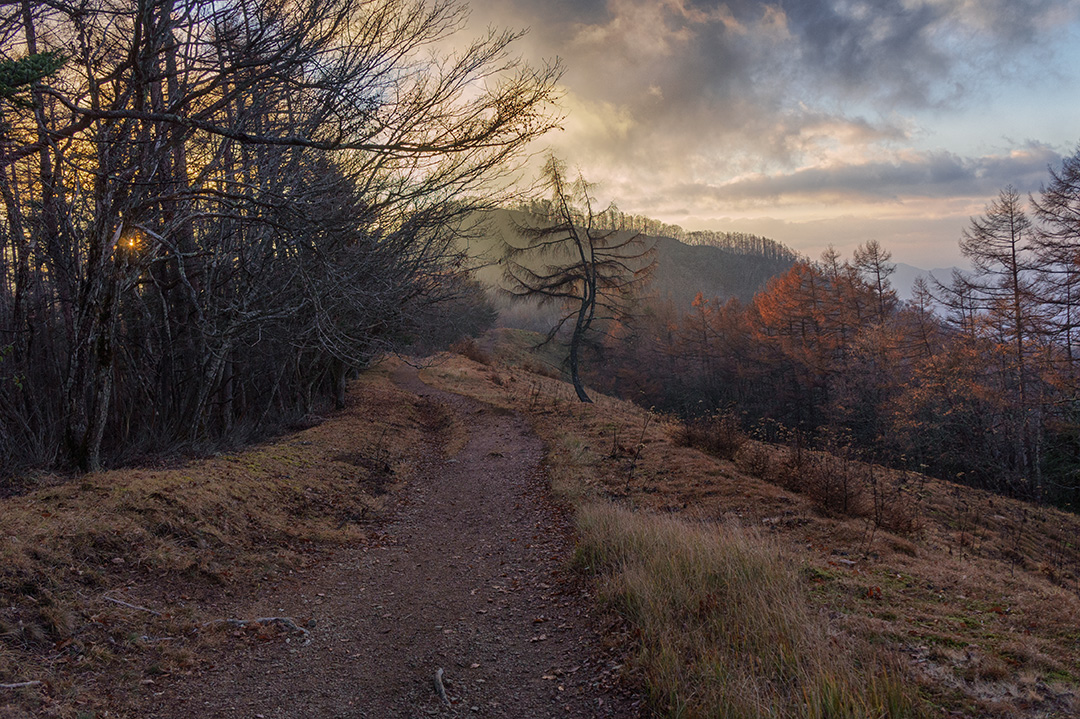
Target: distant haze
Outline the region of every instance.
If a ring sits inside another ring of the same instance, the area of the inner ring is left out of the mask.
[[[901,300],[910,300],[912,296],[912,288],[917,278],[923,276],[929,283],[933,278],[947,285],[951,280],[954,267],[935,268],[928,270],[897,262],[895,273],[889,278],[892,285]]]
[[[1077,0],[803,0],[785,3],[748,0],[475,0],[467,35],[481,33],[488,24],[530,30],[518,49],[533,62],[558,57],[565,63],[564,131],[546,139],[552,149],[598,185],[600,199],[617,201],[622,210],[695,229],[739,230],[770,236],[814,258],[830,243],[846,255],[866,239],[877,239],[901,262],[928,267],[957,264],[960,231],[1005,184],[1026,192],[1037,191],[1049,167],[1076,148],[1080,110],[1080,31]]]

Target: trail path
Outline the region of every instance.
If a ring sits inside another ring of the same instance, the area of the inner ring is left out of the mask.
[[[343,549],[301,578],[290,578],[257,598],[253,606],[230,608],[244,617],[269,616],[314,617],[315,624],[308,638],[295,635],[263,643],[246,642],[213,650],[212,667],[182,679],[162,680],[158,696],[148,697],[139,717],[378,718],[449,716],[533,718],[537,717],[639,717],[637,702],[612,687],[612,661],[597,650],[600,640],[586,588],[566,569],[570,538],[565,516],[551,505],[540,467],[543,447],[521,418],[478,402],[431,389],[408,368],[398,371],[394,381],[411,392],[449,406],[470,431],[468,445],[454,457],[444,457],[433,440],[393,519],[380,529],[382,540],[371,546]],[[436,694],[434,678],[442,667],[449,706]]]

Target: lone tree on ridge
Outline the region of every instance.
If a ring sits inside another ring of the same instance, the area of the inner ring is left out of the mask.
[[[549,332],[544,343],[552,341],[568,324],[572,324],[568,362],[574,388],[580,401],[591,402],[580,377],[580,362],[583,343],[597,321],[625,317],[634,296],[648,281],[655,267],[655,248],[647,246],[642,234],[610,229],[599,229],[605,209],[597,213],[589,184],[580,173],[575,181],[568,181],[565,164],[551,155],[544,168],[544,184],[551,194],[549,200],[538,204],[545,209],[535,212],[513,229],[524,244],[518,245],[506,240],[504,248],[504,290],[516,297],[536,297],[543,303],[562,304],[566,310]]]

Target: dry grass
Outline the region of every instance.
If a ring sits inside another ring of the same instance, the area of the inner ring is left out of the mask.
[[[191,662],[195,646],[191,630],[205,620],[220,618],[200,615],[198,599],[246,591],[312,561],[327,544],[365,541],[388,499],[407,476],[426,428],[450,428],[442,411],[392,387],[385,370],[369,373],[352,388],[347,408],[314,427],[251,450],[197,462],[170,471],[130,470],[101,472],[0,502],[0,683],[41,680],[48,686],[0,693],[0,716],[6,703],[14,701],[35,714],[65,716],[90,711],[97,700],[91,687],[99,675],[123,666],[122,680],[133,681],[159,673],[183,670]],[[153,610],[132,609],[112,599]]]
[[[757,528],[776,543],[797,569],[795,576],[810,615],[824,618],[826,628],[817,641],[837,641],[856,666],[882,650],[881,666],[900,658],[896,676],[920,696],[929,715],[980,717],[1071,717],[1080,715],[1080,632],[1075,628],[1080,606],[1080,517],[1048,508],[1036,507],[914,474],[890,471],[811,452],[795,459],[790,449],[748,440],[731,462],[675,443],[679,425],[624,402],[598,396],[594,405],[580,405],[568,383],[526,372],[520,364],[481,366],[453,357],[427,372],[426,379],[443,387],[526,413],[548,446],[547,466],[553,485],[571,502],[587,504],[600,498],[643,514],[683,516],[696,528],[704,522]],[[848,485],[848,512],[840,511],[845,480]],[[666,695],[657,699],[669,707],[680,703]],[[690,699],[705,689],[682,688]]]
[[[731,718],[814,717],[850,718],[915,716],[917,703],[913,691],[889,675],[879,657],[872,656],[858,667],[844,638],[833,634],[807,601],[797,573],[775,543],[730,524],[692,523],[674,517],[637,513],[606,503],[589,503],[578,510],[582,565],[600,574],[604,593],[641,633],[640,658],[655,705],[667,716]]]
[[[772,716],[905,714],[916,691],[928,715],[979,717],[1072,717],[1080,714],[1076,685],[1080,682],[1080,517],[913,475],[866,467],[752,441],[744,442],[730,462],[675,442],[679,424],[606,396],[582,406],[567,383],[528,371],[551,363],[522,356],[523,338],[515,335],[513,352],[483,344],[490,366],[449,355],[424,373],[431,383],[527,414],[548,448],[546,463],[555,490],[581,509],[583,558],[602,578],[610,604],[637,628],[633,676],[648,679],[657,706],[674,716],[721,716],[719,706],[745,717],[772,701]],[[0,693],[0,716],[93,714],[97,676],[119,685],[185,669],[198,658],[198,641],[230,641],[229,636],[174,641],[208,618],[197,599],[249,591],[313,560],[327,543],[366,540],[368,519],[378,514],[405,476],[425,429],[440,429],[451,447],[464,441],[465,431],[427,404],[394,389],[385,372],[374,372],[357,384],[348,409],[315,427],[265,446],[172,470],[101,473],[0,502],[0,684],[41,679],[47,685]],[[108,597],[160,611],[160,616],[108,602]],[[869,682],[866,694],[852,693],[859,682]]]

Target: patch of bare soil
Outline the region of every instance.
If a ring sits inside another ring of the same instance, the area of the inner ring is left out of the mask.
[[[146,680],[121,715],[144,717],[406,717],[429,716],[546,717],[642,717],[641,701],[621,687],[618,655],[608,649],[589,587],[567,566],[573,544],[567,516],[554,504],[540,465],[544,448],[519,415],[426,387],[407,367],[393,378],[403,388],[449,407],[469,432],[463,448],[448,456],[445,427],[432,420],[423,459],[390,516],[365,545],[337,549],[316,567],[294,573],[251,599],[217,607],[224,617],[290,617],[296,622],[219,626],[224,640],[206,653],[190,676]]]

